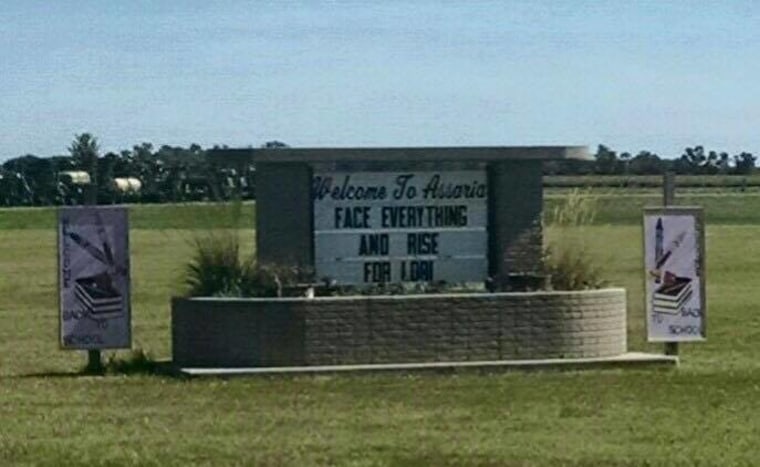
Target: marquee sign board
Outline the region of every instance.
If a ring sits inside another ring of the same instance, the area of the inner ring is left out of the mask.
[[[649,342],[671,342],[700,341],[705,339],[706,317],[704,243],[704,225],[702,208],[679,207],[645,208],[644,215],[644,240],[645,294],[648,335]]]
[[[462,170],[458,171],[388,172],[314,172],[312,193],[314,216],[315,266],[317,277],[330,279],[339,284],[365,284],[411,282],[435,282],[444,281],[449,283],[482,282],[487,278],[487,186],[485,170]]]
[[[128,222],[126,208],[89,206],[85,207],[66,207],[59,210],[58,234],[59,296],[59,327],[61,347],[65,349],[110,349],[131,347],[131,327]]]

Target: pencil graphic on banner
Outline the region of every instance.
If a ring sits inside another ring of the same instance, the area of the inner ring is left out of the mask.
[[[104,254],[109,264],[113,264],[113,258],[102,218],[99,212],[96,211],[95,216],[98,236],[102,246]]]
[[[99,250],[96,246],[91,243],[86,239],[80,235],[74,232],[69,232],[68,235],[74,241],[94,258],[103,264],[108,265],[108,260],[102,251]]]
[[[658,218],[656,225],[655,232],[655,262],[659,261],[659,260],[663,255],[663,247],[664,229],[662,221],[662,218]]]
[[[664,227],[662,222],[662,218],[658,218],[655,229],[655,265],[662,258],[663,254],[664,231]],[[661,278],[659,272],[655,273],[657,274],[653,274],[655,277],[655,283],[660,283]]]
[[[686,235],[685,230],[677,235],[675,239],[671,242],[667,249],[661,257],[657,259],[655,269],[659,269],[665,264],[672,254],[682,243]]]

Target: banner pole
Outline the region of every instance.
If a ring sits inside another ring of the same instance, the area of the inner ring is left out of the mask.
[[[669,206],[675,203],[675,172],[671,171],[666,171],[663,176],[663,206]],[[678,342],[664,342],[664,351],[665,355],[674,356],[678,356],[679,352],[679,347]]]
[[[85,198],[85,205],[97,205],[98,184],[97,181],[97,158],[89,164],[90,183],[87,190],[87,194]],[[103,366],[101,353],[100,349],[89,349],[87,352],[87,361],[86,372],[92,374],[98,374],[103,372]]]

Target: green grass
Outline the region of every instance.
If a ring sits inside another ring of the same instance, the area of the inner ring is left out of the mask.
[[[201,229],[247,227],[253,228],[255,224],[255,205],[252,201],[242,203],[200,203],[128,205],[130,225],[132,229],[156,230],[167,229]],[[15,229],[23,230],[55,228],[57,207],[40,207],[38,208],[0,208],[0,230]]]
[[[748,225],[755,225],[760,224],[760,193],[718,193],[712,190],[699,192],[676,193],[676,203],[680,205],[703,206],[707,222],[712,225],[729,225],[733,224]],[[641,224],[642,220],[642,208],[646,206],[657,206],[662,204],[662,194],[648,191],[616,189],[593,189],[590,195],[598,198],[597,206],[598,210],[595,220],[596,224],[606,225]],[[546,213],[569,195],[565,190],[548,190],[544,197]]]
[[[190,230],[243,227],[253,229],[255,224],[255,203],[248,202],[235,206],[215,204],[129,205],[129,216],[132,229],[143,230],[186,229]],[[760,192],[745,193],[710,190],[682,190],[677,193],[677,203],[683,205],[699,205],[704,207],[708,224],[760,224]],[[595,222],[602,225],[641,224],[641,207],[659,205],[662,201],[662,194],[654,190],[595,188],[590,193],[599,199],[597,204],[599,209]],[[56,207],[41,208],[0,208],[0,230],[34,230],[56,228]],[[545,208],[548,213],[567,196],[568,191],[563,189],[548,189],[545,195]]]
[[[707,226],[708,341],[681,347],[682,367],[674,371],[660,370],[508,373],[485,375],[404,375],[185,380],[145,375],[94,377],[76,376],[86,360],[82,352],[58,351],[55,272],[55,235],[51,226],[10,228],[0,210],[0,445],[0,465],[181,465],[194,464],[321,465],[665,465],[755,465],[760,428],[757,405],[760,395],[760,319],[756,310],[760,297],[760,240],[752,216],[739,201],[733,218]],[[222,223],[221,215],[186,206],[180,208],[147,206],[132,209],[133,343],[158,358],[170,357],[169,297],[180,289],[182,268],[190,250],[196,224],[183,224],[189,218],[206,216],[204,224]],[[589,228],[598,247],[595,252],[613,284],[628,288],[630,349],[661,350],[645,342],[642,303],[641,234],[639,225],[602,223]],[[253,232],[241,229],[246,249],[252,248]],[[566,230],[549,229],[549,238],[569,234]],[[175,228],[156,228],[149,219],[163,227],[176,220]]]
[[[595,175],[550,175],[544,176],[544,187],[601,187],[624,188],[661,187],[663,175]],[[743,189],[760,186],[760,174],[744,175],[677,175],[677,182],[679,187],[694,188]]]

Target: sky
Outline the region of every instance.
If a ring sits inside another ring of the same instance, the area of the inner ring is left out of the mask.
[[[25,154],[44,156],[64,154],[75,135],[89,131],[98,138],[102,151],[118,151],[146,141],[154,145],[255,147],[275,139],[296,147],[588,145],[593,152],[600,143],[620,152],[650,150],[664,157],[678,157],[685,147],[698,146],[736,154],[744,150],[760,155],[760,1],[469,1],[195,1],[72,1],[1,0],[0,7],[0,161]]]

